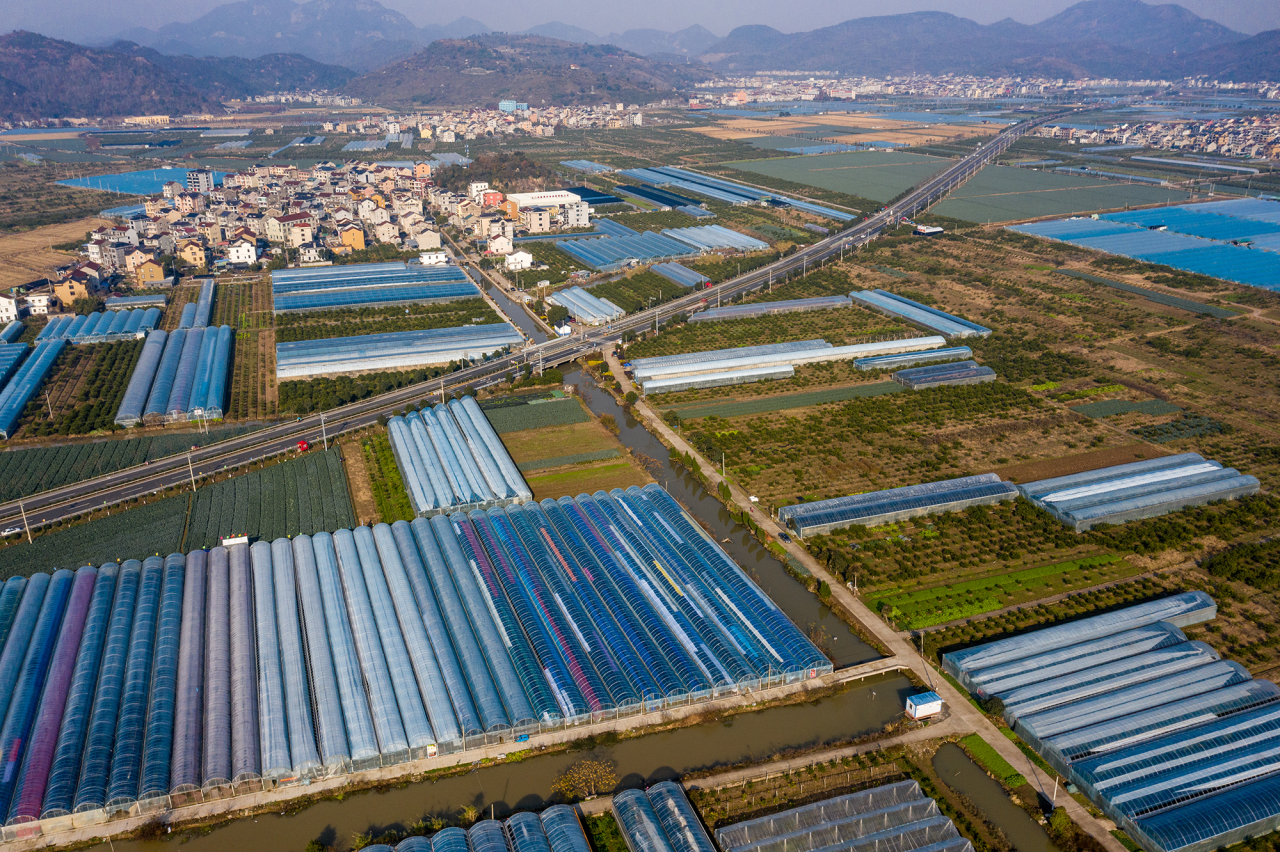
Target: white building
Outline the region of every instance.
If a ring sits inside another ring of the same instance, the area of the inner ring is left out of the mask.
[[[258,261],[258,252],[255,244],[246,240],[240,240],[230,246],[227,252],[227,256],[228,262],[234,265],[252,265]]]
[[[532,267],[533,261],[532,255],[528,252],[522,250],[513,252],[505,257],[505,266],[507,270],[516,271],[528,269]]]
[[[906,715],[913,720],[917,720],[941,714],[943,707],[943,702],[941,698],[936,692],[931,691],[910,696],[906,700]]]
[[[7,323],[18,319],[26,314],[26,303],[22,298],[9,294],[0,294],[0,323]]]
[[[538,192],[524,193],[511,193],[507,195],[507,200],[515,202],[518,210],[534,207],[560,207],[581,202],[581,197],[564,189]]]

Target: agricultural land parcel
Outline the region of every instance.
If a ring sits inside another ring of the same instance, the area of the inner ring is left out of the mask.
[[[244,534],[261,540],[352,527],[355,522],[342,465],[337,451],[317,452],[198,488],[196,492],[158,499],[137,507],[114,511],[110,515],[40,535],[31,545],[22,540],[0,549],[0,577],[107,562],[216,546],[222,536]]]
[[[959,120],[957,116],[852,111],[848,112],[830,112],[820,115],[718,117],[713,125],[696,128],[696,132],[718,139],[754,144],[759,137],[792,136],[808,140],[805,144],[821,144],[812,140],[832,141],[855,144],[875,141],[906,145],[925,145],[975,136],[993,135],[1001,129],[1001,125]]]
[[[732,162],[723,164],[741,171],[775,177],[794,183],[807,185],[882,202],[886,202],[942,171],[951,163],[946,159],[915,154],[885,151],[881,152],[857,152]]]

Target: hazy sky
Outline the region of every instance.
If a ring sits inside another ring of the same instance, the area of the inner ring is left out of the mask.
[[[766,24],[784,31],[807,30],[858,17],[924,10],[944,10],[985,24],[1007,17],[1032,24],[1071,6],[1075,0],[827,0],[648,0],[642,3],[592,0],[489,0],[483,3],[459,3],[454,0],[382,0],[383,5],[400,11],[417,24],[444,23],[466,14],[497,30],[516,32],[555,19],[605,34],[642,26],[674,31],[698,23],[720,36],[742,24]],[[170,22],[192,20],[220,5],[224,0],[52,0],[0,0],[0,31],[26,29],[77,41],[103,42],[124,29],[139,26],[154,28]],[[1183,0],[1181,4],[1195,13],[1249,34],[1280,27],[1280,3],[1275,0]]]

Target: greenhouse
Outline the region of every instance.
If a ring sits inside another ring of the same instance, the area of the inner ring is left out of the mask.
[[[972,355],[972,350],[966,346],[959,346],[921,352],[894,354],[858,359],[853,362],[860,371],[893,370],[918,364],[969,359]]]
[[[794,375],[794,368],[789,365],[781,365],[728,371],[650,380],[641,384],[642,391],[645,395],[686,390],[718,387],[766,381],[791,379]]]
[[[936,348],[946,343],[942,337],[921,337],[835,347],[823,341],[819,345],[809,349],[794,349],[763,354],[729,355],[713,358],[703,358],[693,362],[633,363],[633,374],[636,381],[647,383],[651,380],[769,366],[796,366],[804,364],[856,359],[876,355],[916,351]]]
[[[695,287],[702,284],[710,283],[710,278],[678,263],[668,262],[653,265],[650,270],[682,287]]]
[[[556,243],[558,248],[591,268],[601,271],[615,271],[633,262],[646,263],[695,256],[702,252],[686,243],[651,231],[641,233],[623,234],[610,234],[600,238],[565,240]],[[605,226],[615,224],[607,220],[596,223],[600,230],[609,233]]]
[[[806,351],[821,348],[834,348],[822,338],[809,340],[712,350],[633,359],[624,363],[624,367],[638,371],[667,366],[692,364],[738,357],[745,358]]]
[[[7,439],[11,437],[26,406],[44,382],[68,342],[62,337],[37,343],[29,356],[21,364],[0,392],[0,438]]]
[[[233,337],[231,326],[224,325],[219,327],[178,328],[169,334],[159,329],[150,333],[131,376],[115,418],[115,423],[125,428],[145,421],[149,424],[195,420],[222,419],[226,405]]]
[[[910,518],[961,510],[976,505],[989,505],[1016,499],[1018,492],[1016,487],[993,473],[965,477],[782,507],[777,512],[779,520],[802,537],[827,532],[852,525],[877,526],[902,521]]]
[[[586,160],[567,160],[560,163],[562,165],[574,170],[586,173],[595,174],[602,174],[614,171],[613,167]]]
[[[2,391],[9,379],[17,372],[29,349],[28,345],[24,343],[2,343],[0,347],[0,391]]]
[[[1081,532],[1103,523],[1114,524],[1159,516],[1188,507],[1202,505],[1218,500],[1235,499],[1256,493],[1260,486],[1258,479],[1192,453],[1186,453],[1104,468],[1092,471],[1019,485],[1019,489],[1025,497],[1067,525]]]
[[[11,320],[0,332],[0,340],[4,343],[15,343],[22,334],[25,327],[23,323],[19,320]]]
[[[389,419],[388,425],[391,447],[416,514],[425,517],[437,514],[528,502],[533,495],[493,428],[473,398],[468,397]]]
[[[949,338],[986,337],[992,333],[990,329],[884,290],[853,291],[849,294],[852,299],[873,310],[905,320],[924,329]]]
[[[279,380],[378,370],[395,370],[483,359],[506,348],[518,346],[524,342],[523,336],[508,322],[474,326],[373,334],[349,337],[278,343],[276,347],[276,373]]]
[[[653,785],[646,791],[631,789],[615,794],[612,800],[613,811],[630,852],[717,852],[681,786],[675,782],[665,781]]]
[[[721,828],[715,832],[717,842],[725,852],[818,852],[822,850],[851,850],[855,852],[912,852],[926,848],[931,852],[971,852],[972,845],[959,834],[951,820],[942,814],[934,800],[925,796],[915,780],[907,780],[816,802]]]
[[[1179,627],[1212,619],[1217,608],[1204,592],[1186,593],[945,655],[943,668],[981,698],[999,697],[1011,728],[1149,852],[1207,852],[1280,827],[1280,689],[1268,681],[1255,681],[1241,665],[1223,660],[1203,642],[1187,641]]]
[[[662,235],[687,244],[700,252],[704,252],[727,249],[746,252],[767,250],[770,244],[718,225],[704,225],[673,229],[663,229]]]
[[[690,317],[690,322],[700,322],[757,317],[789,313],[843,308],[851,306],[851,300],[842,296],[827,296],[792,300],[743,304],[713,308],[697,313]]]
[[[615,190],[621,194],[657,205],[659,209],[669,209],[684,206],[696,206],[700,203],[694,199],[651,186],[640,186],[624,184],[615,186]],[[631,177],[631,173],[623,172],[626,176]]]
[[[418,303],[440,303],[479,296],[479,291],[460,267],[450,265],[428,266],[416,263],[390,262],[279,270],[272,272],[273,309],[275,313]]]
[[[0,738],[12,770],[0,784],[6,826],[46,819],[61,827],[110,814],[144,812],[481,747],[502,737],[629,715],[814,677],[833,668],[819,650],[659,486],[616,491],[285,539],[10,578],[0,589],[7,639],[0,654]],[[566,819],[554,815],[543,824],[567,845],[551,848],[583,852]],[[658,804],[664,828],[679,818]]]
[[[54,317],[37,336],[36,342],[59,339],[75,344],[113,342],[136,339],[155,329],[162,315],[159,308],[151,307],[129,310],[107,311],[86,315]]]
[[[912,390],[924,390],[939,387],[969,385],[991,382],[996,379],[995,371],[988,367],[982,366],[973,361],[962,362],[916,367],[900,370],[891,374],[890,379]]]
[[[598,325],[622,317],[626,312],[608,300],[597,297],[579,287],[571,286],[547,297],[548,302],[566,308],[574,319],[580,323],[590,325]]]
[[[211,320],[215,291],[215,284],[213,279],[206,279],[202,282],[199,295],[197,299],[192,327],[197,328],[207,327]]]

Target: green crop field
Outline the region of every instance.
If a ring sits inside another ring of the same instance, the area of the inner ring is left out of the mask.
[[[1190,197],[1187,193],[1176,189],[1060,173],[1004,166],[987,166],[968,182],[955,190],[932,210],[935,215],[972,222],[1000,222],[1056,215],[1070,215],[1087,212],[1182,201]]]
[[[372,437],[361,442],[361,449],[378,513],[383,522],[391,523],[397,520],[411,520],[416,516],[391,447],[388,434],[380,429]]]
[[[1208,314],[1220,319],[1229,319],[1237,316],[1237,312],[1185,299],[1154,290],[1112,280],[1071,269],[1056,269],[1056,273],[1142,296],[1150,301],[1188,311],[1195,314]]]
[[[99,441],[43,448],[19,449],[0,452],[0,500],[7,501],[22,498],[35,493],[115,471],[184,451],[193,446],[202,446],[256,430],[261,426],[216,429],[206,433],[178,433],[154,437]]]
[[[585,422],[591,419],[576,398],[571,397],[555,401],[513,401],[509,398],[496,405],[487,403],[482,405],[485,415],[497,433],[503,433]]]
[[[688,294],[690,290],[648,270],[643,270],[628,276],[621,277],[614,281],[607,281],[589,288],[589,292],[598,298],[607,299],[630,314],[653,305],[660,304]]]
[[[868,601],[902,629],[920,629],[985,614],[1008,606],[1129,576],[1136,572],[1116,554],[1105,554],[986,577],[904,592],[890,588],[867,596]]]
[[[900,392],[904,388],[896,382],[883,382],[865,383],[848,387],[793,394],[784,394],[766,397],[762,399],[704,404],[694,404],[681,408],[673,408],[683,421],[711,416],[731,418],[813,406]]]
[[[1163,443],[1205,436],[1229,434],[1233,431],[1231,426],[1206,416],[1197,414],[1185,414],[1180,418],[1168,423],[1148,425],[1132,429],[1131,433],[1151,442]]]
[[[731,162],[724,164],[735,169],[881,202],[886,202],[942,171],[949,165],[949,160],[915,154],[891,152],[854,152],[839,154],[802,156],[752,161]]]
[[[959,740],[961,745],[971,758],[989,772],[1008,789],[1014,789],[1026,783],[1026,779],[993,748],[977,734],[971,734]]]
[[[1182,411],[1180,407],[1164,401],[1152,399],[1139,402],[1132,402],[1125,400],[1108,400],[1072,407],[1072,411],[1089,417],[1098,418],[1116,416],[1133,413],[1138,413],[1155,416],[1170,414]]]

